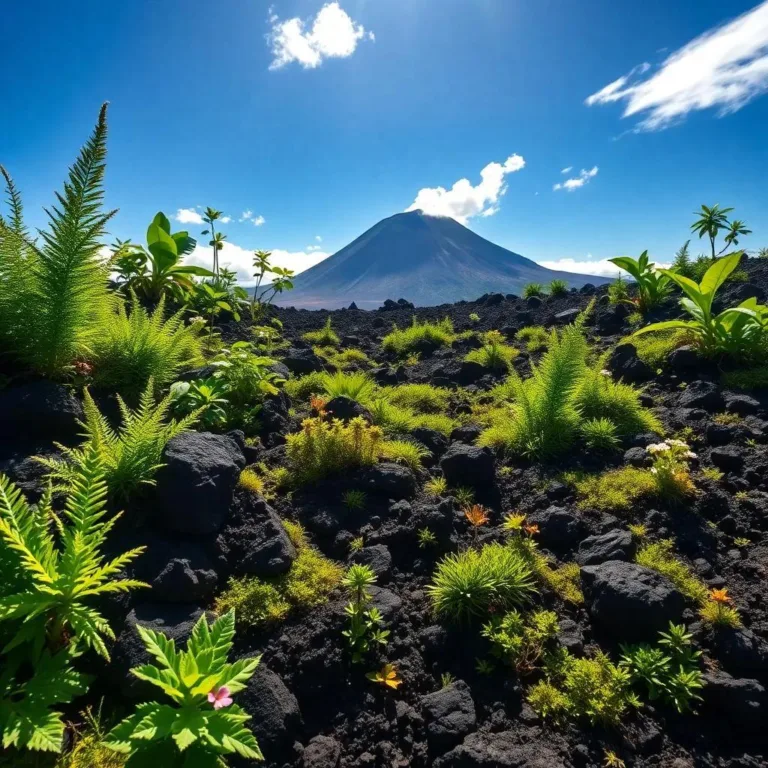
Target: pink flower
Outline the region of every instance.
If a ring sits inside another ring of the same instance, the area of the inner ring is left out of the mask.
[[[228,687],[223,686],[217,690],[212,690],[208,695],[208,701],[213,704],[215,710],[231,705],[234,702],[230,696],[230,691]]]

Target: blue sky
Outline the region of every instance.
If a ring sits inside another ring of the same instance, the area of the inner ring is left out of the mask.
[[[702,203],[730,205],[755,233],[741,243],[748,249],[768,245],[768,97],[768,3],[704,0],[646,0],[636,3],[601,0],[325,0],[133,0],[129,2],[26,0],[3,7],[4,44],[0,52],[0,101],[5,115],[0,128],[0,157],[23,192],[30,224],[43,225],[42,205],[48,205],[105,99],[111,101],[107,200],[121,210],[111,225],[111,235],[139,239],[156,210],[179,216],[196,235],[195,206],[213,205],[232,217],[224,228],[232,245],[224,254],[245,276],[252,248],[273,249],[280,262],[300,270],[338,249],[380,219],[416,204],[458,217],[482,236],[538,261],[582,264],[648,248],[658,261],[668,261],[687,236],[692,211]]]

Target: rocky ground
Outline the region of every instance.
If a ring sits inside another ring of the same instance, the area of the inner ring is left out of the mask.
[[[468,423],[447,439],[436,433],[419,435],[432,453],[418,476],[403,466],[384,464],[266,502],[236,486],[241,468],[259,460],[276,467],[284,458],[284,434],[300,425],[292,403],[283,395],[266,405],[260,442],[247,444],[240,434],[189,433],[173,440],[155,490],[127,516],[117,547],[146,543],[148,551],[137,563],[137,576],[150,582],[152,590],[110,607],[118,639],[92,696],[107,694],[131,702],[144,694],[127,672],[145,657],[133,626],[138,622],[162,629],[182,641],[232,573],[266,575],[282,571],[296,555],[277,518],[300,521],[322,553],[341,562],[367,561],[380,576],[373,595],[392,635],[380,658],[396,664],[404,683],[395,691],[371,684],[363,673],[381,664],[351,665],[343,643],[345,595],[339,589],[325,605],[270,628],[238,633],[238,655],[263,654],[261,666],[238,702],[253,716],[251,725],[271,767],[598,768],[609,749],[637,768],[750,768],[767,765],[768,677],[768,391],[734,392],[721,386],[721,370],[678,352],[662,372],[651,370],[625,347],[609,359],[613,375],[644,385],[644,397],[671,434],[685,430],[699,458],[692,474],[700,493],[684,507],[642,502],[622,516],[578,509],[572,489],[558,480],[563,470],[641,464],[653,435],[636,435],[613,456],[569,455],[553,466],[501,459],[472,444],[479,431]],[[560,615],[560,643],[578,655],[601,647],[616,657],[620,643],[648,637],[672,620],[686,620],[703,652],[706,683],[698,713],[681,715],[663,706],[646,705],[617,729],[593,728],[583,723],[557,726],[541,721],[524,699],[530,681],[500,668],[490,676],[478,673],[475,660],[488,654],[478,630],[445,626],[435,621],[425,589],[439,557],[469,542],[468,525],[454,498],[426,495],[424,481],[441,474],[454,486],[470,486],[491,514],[481,540],[500,540],[503,515],[517,509],[540,527],[539,545],[561,563],[575,561],[581,565],[585,604],[573,605],[543,592],[540,600]],[[395,323],[450,317],[457,331],[500,329],[511,341],[521,326],[566,324],[595,297],[597,306],[586,326],[591,340],[601,349],[612,349],[629,331],[626,308],[609,306],[603,290],[588,287],[560,298],[524,299],[494,294],[474,302],[419,309],[395,301],[378,311],[276,310],[289,346],[276,356],[294,376],[324,367],[301,334],[321,328],[329,315],[343,347],[362,349],[375,363],[370,372],[379,383],[428,382],[453,389],[452,416],[467,412],[464,393],[487,389],[499,379],[462,359],[477,342],[471,338],[405,365],[384,353],[379,342]],[[0,392],[0,467],[32,495],[40,491],[40,469],[27,457],[52,448],[52,439],[75,442],[81,406],[74,394],[53,383],[29,382]],[[679,552],[709,587],[727,587],[745,622],[742,629],[708,631],[668,580],[631,562],[636,545],[626,525],[644,523],[653,538],[674,537]],[[766,293],[768,264],[748,262],[749,281],[729,284],[722,301]],[[365,488],[369,498],[365,510],[350,512],[340,500],[349,488]],[[418,548],[416,530],[426,526],[437,534],[436,548]],[[250,338],[246,322],[225,327],[225,339]],[[708,480],[701,470],[713,466],[725,473],[720,481]],[[350,555],[350,540],[363,535],[365,548]],[[524,352],[513,363],[524,374],[530,357]],[[660,318],[678,314],[673,301],[659,313]],[[728,424],[713,416],[735,414]],[[455,681],[441,685],[445,672]]]

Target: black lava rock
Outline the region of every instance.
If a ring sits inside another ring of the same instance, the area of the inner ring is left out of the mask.
[[[289,349],[282,361],[287,368],[293,373],[299,375],[304,375],[311,372],[323,370],[323,360],[310,349]]]
[[[431,749],[439,754],[456,745],[476,727],[476,712],[469,688],[463,681],[458,680],[433,693],[421,697],[421,707],[426,723],[427,738]]]
[[[636,552],[636,545],[630,532],[626,530],[616,529],[602,535],[587,537],[580,543],[576,559],[580,566],[597,565],[609,561],[630,561]]]
[[[607,369],[616,376],[629,382],[637,382],[650,380],[654,374],[653,370],[644,362],[638,358],[636,349],[633,344],[623,343],[614,348],[607,362]]]
[[[373,466],[363,473],[362,487],[367,491],[393,499],[412,498],[416,492],[416,479],[412,471],[407,467],[399,464],[384,462]]]
[[[733,445],[729,445],[711,449],[710,458],[714,465],[725,472],[739,473],[742,469],[744,464],[743,448]]]
[[[679,406],[685,408],[701,408],[709,412],[714,412],[723,410],[725,404],[723,397],[718,388],[714,383],[703,380],[696,380],[688,385],[681,394],[678,400]]]
[[[340,396],[332,399],[326,404],[324,410],[329,417],[335,418],[347,422],[352,419],[358,417],[362,417],[368,424],[372,423],[372,417],[370,413],[366,408],[356,401],[346,396]]]
[[[21,436],[65,440],[75,437],[80,430],[77,422],[84,417],[81,403],[67,387],[50,381],[42,380],[10,388],[0,391],[0,440],[17,439]]]
[[[439,463],[449,485],[455,487],[468,486],[477,489],[484,489],[494,484],[494,457],[489,448],[472,446],[454,441],[449,447]]]
[[[562,508],[553,505],[544,510],[535,511],[528,516],[528,521],[539,526],[539,541],[547,548],[559,554],[565,553],[577,544],[583,533],[584,524],[579,518]]]

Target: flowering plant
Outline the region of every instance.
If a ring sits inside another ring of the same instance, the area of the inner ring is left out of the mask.
[[[686,442],[674,439],[669,439],[649,446],[645,449],[652,459],[653,465],[650,471],[654,476],[659,494],[663,496],[679,497],[693,494],[695,490],[689,474],[688,461],[698,457],[691,450]]]

